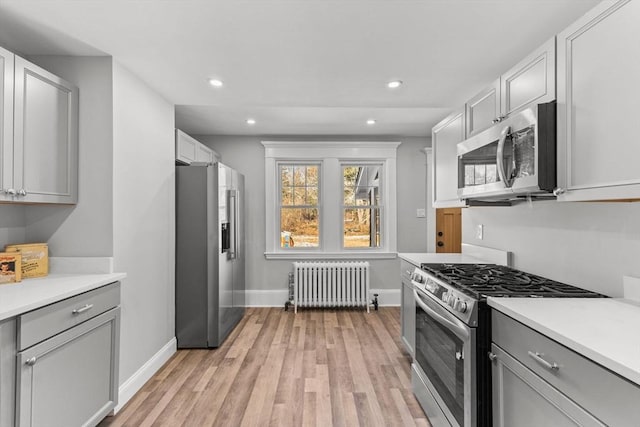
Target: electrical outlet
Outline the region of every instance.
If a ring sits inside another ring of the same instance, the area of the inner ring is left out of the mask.
[[[419,218],[425,218],[426,214],[425,209],[417,209],[416,212],[416,217]]]
[[[483,224],[478,224],[476,228],[476,239],[481,240],[483,239]]]

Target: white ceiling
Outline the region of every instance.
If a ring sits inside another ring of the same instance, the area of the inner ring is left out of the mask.
[[[0,45],[23,54],[111,55],[176,106],[176,126],[192,134],[312,135],[382,135],[415,136],[429,135],[432,126],[497,76],[593,6],[597,0],[295,0],[0,0]],[[405,84],[397,90],[389,90],[384,84],[392,79],[402,79]],[[216,90],[206,83],[211,76],[224,80],[224,87]],[[248,116],[258,120],[251,128],[244,122]],[[378,120],[374,127],[364,124],[369,117]]]

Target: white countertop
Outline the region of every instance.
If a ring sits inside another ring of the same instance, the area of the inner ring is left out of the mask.
[[[122,279],[126,277],[126,273],[107,273],[105,274],[51,274],[46,277],[25,279],[17,283],[0,285],[0,321],[19,315],[26,312],[76,295]]]
[[[640,303],[629,300],[608,298],[488,298],[489,305],[507,315],[639,385],[640,385]]]
[[[398,253],[398,256],[416,266],[420,266],[420,264],[425,263],[479,263],[483,260],[469,255],[457,253]]]

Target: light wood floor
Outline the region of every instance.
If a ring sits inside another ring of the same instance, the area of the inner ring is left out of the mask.
[[[278,308],[250,308],[241,322],[221,347],[214,350],[180,350],[167,363],[131,400],[116,416],[106,418],[99,426],[149,426],[153,425],[176,426],[358,426],[430,426],[411,390],[410,377],[410,359],[400,341],[400,308],[382,308],[378,311],[306,310],[295,313]]]

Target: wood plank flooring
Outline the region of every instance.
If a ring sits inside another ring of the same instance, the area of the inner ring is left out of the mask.
[[[248,308],[243,319],[220,348],[212,350],[179,350],[163,367],[129,402],[116,416],[106,418],[99,426],[358,426],[430,426],[411,390],[410,375],[410,359],[400,340],[400,312],[398,307],[382,307],[379,311],[303,310],[295,313],[278,308]]]

